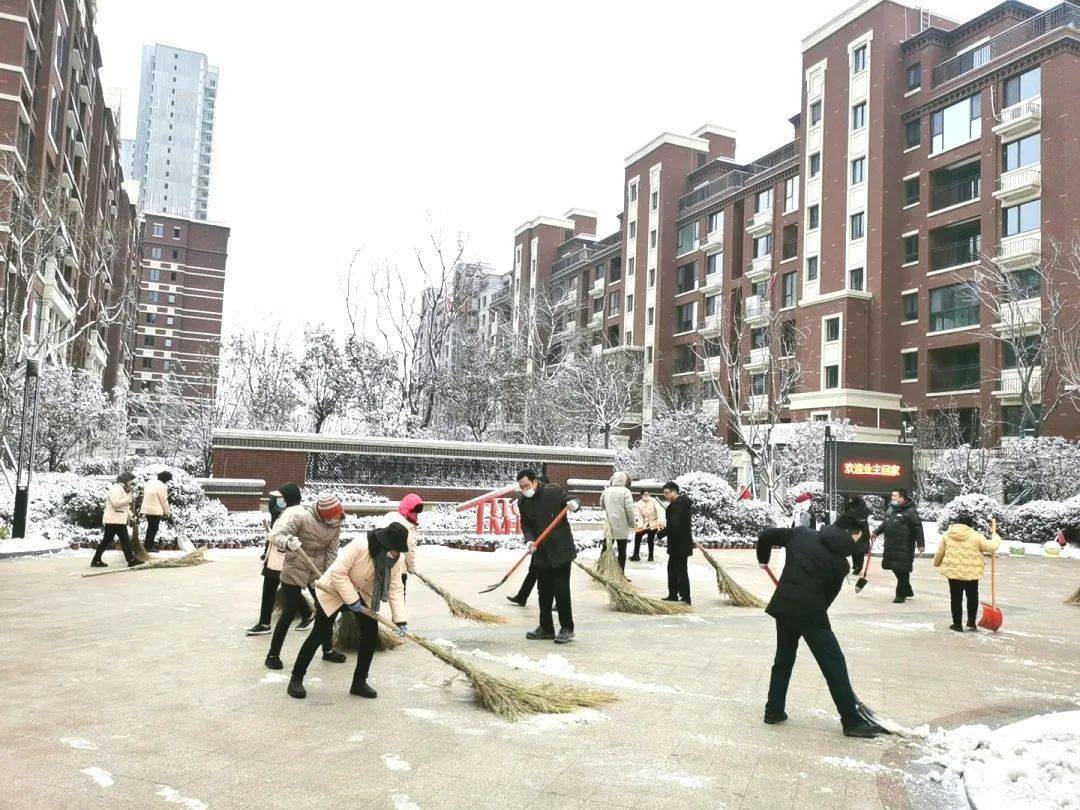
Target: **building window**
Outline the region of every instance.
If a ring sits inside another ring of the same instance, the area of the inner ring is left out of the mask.
[[[154,335],[144,335],[144,346],[153,347],[155,344],[155,339]]]
[[[766,395],[766,374],[757,374],[751,376],[751,395],[757,397],[762,397]]]
[[[810,106],[810,122],[811,126],[815,125],[821,121],[822,113],[822,103],[820,100],[813,102]]]
[[[653,346],[647,346],[645,352],[645,361],[647,365],[651,365],[653,361]]]
[[[681,266],[677,270],[677,281],[676,294],[680,294],[693,291],[697,285],[697,269],[696,262],[692,262]]]
[[[1040,132],[1003,145],[1002,150],[1002,171],[1009,171],[1040,162],[1041,143]]]
[[[622,277],[622,269],[621,264],[618,259],[612,259],[610,267],[610,271],[608,281],[612,283],[620,281]],[[628,261],[628,268],[633,265],[634,260],[632,256]]]
[[[706,317],[711,317],[719,314],[720,297],[716,295],[706,297],[705,302],[705,313]]]
[[[905,123],[905,148],[909,149],[917,147],[921,144],[921,121],[919,119]]]
[[[648,307],[647,310],[647,319],[646,317],[647,326],[654,326],[655,307]]]
[[[865,161],[865,157],[860,157],[851,161],[851,183],[852,185],[864,182]]]
[[[1027,406],[1001,406],[1001,421],[1003,428],[1003,435],[1011,437],[1029,437],[1033,435],[1037,427],[1042,414],[1042,406],[1037,404]]]
[[[840,341],[840,316],[827,318],[825,321],[825,341],[828,343]]]
[[[656,281],[656,268],[650,268],[648,272],[648,284],[649,288],[655,287]]]
[[[919,259],[919,234],[913,234],[908,236],[903,237],[904,264],[916,263]]]
[[[633,294],[626,295],[626,308],[625,310],[628,314],[633,312],[634,302],[634,298]]]
[[[638,184],[636,181],[629,184],[629,192],[628,190],[629,202],[636,202],[638,193]]]
[[[605,265],[602,263],[595,266],[593,276],[594,280],[602,280],[605,275]]]
[[[907,293],[902,295],[902,316],[904,322],[917,322],[919,317],[919,295],[917,291],[912,293]]]
[[[162,259],[163,253],[163,249],[159,246],[152,246],[150,250],[150,258],[156,260]]]
[[[907,381],[914,381],[918,379],[918,353],[917,349],[913,351],[906,351],[901,354],[902,360],[902,380]]]
[[[694,330],[696,328],[694,310],[696,305],[692,302],[676,307],[676,333],[682,333]]]
[[[615,316],[621,314],[620,305],[620,301],[621,295],[617,292],[613,292],[609,294],[608,301],[608,316]]]
[[[981,95],[979,93],[931,114],[931,152],[936,153],[947,150],[967,142],[981,135]]]
[[[658,208],[658,191],[651,191],[650,200],[650,207],[652,211],[656,211]]]
[[[1005,108],[1040,95],[1041,72],[1038,66],[1026,72],[1008,79],[1004,83],[1004,98],[1003,103]]]
[[[1037,199],[1019,205],[1006,208],[1002,211],[1002,236],[1009,236],[1039,229],[1041,225],[1041,200]]]
[[[786,308],[795,306],[797,301],[796,296],[796,272],[784,273],[782,280],[782,306]]]
[[[806,272],[806,280],[812,282],[818,279],[818,256],[807,257]]]
[[[677,247],[676,254],[680,255],[696,249],[698,222],[693,222],[679,228],[677,234]]]
[[[799,335],[795,320],[786,320],[782,322],[781,340],[780,338],[781,356],[786,357],[793,357],[797,351]]]
[[[147,313],[146,318],[146,323],[149,325],[153,325],[157,323],[157,313]]]
[[[173,239],[181,239],[181,227],[173,227]]]
[[[784,213],[790,213],[797,209],[799,202],[799,178],[796,176],[785,181],[784,190]]]
[[[602,313],[603,309],[603,297],[597,297],[592,300],[592,313]]]
[[[919,202],[920,196],[920,179],[918,176],[906,179],[904,182],[904,202],[905,206],[909,205],[913,205]]]
[[[175,249],[172,249],[172,259],[174,260],[178,260],[179,258],[179,250]]]
[[[865,288],[865,279],[864,268],[858,267],[860,268],[853,268],[848,271],[848,287],[852,290],[863,291]]]
[[[629,224],[629,238],[632,240],[636,238],[637,234],[637,222],[632,220]]]
[[[650,249],[655,249],[657,245],[657,229],[651,229],[649,235],[649,245]]]
[[[795,257],[798,253],[798,226],[794,224],[784,227],[782,234],[782,260],[787,260]]]
[[[159,293],[156,291],[150,291],[148,294],[148,301],[151,303],[155,303],[159,301]]]
[[[706,258],[706,275],[709,276],[719,272],[721,268],[723,253],[714,253],[708,255]]]
[[[1041,298],[1041,274],[1038,268],[1031,267],[1015,271],[1010,274],[1008,280],[1008,288],[1004,291],[1006,300],[1010,302]]]
[[[171,304],[175,304],[176,302],[176,295],[174,294],[169,294],[167,298],[168,303]]]
[[[980,308],[978,294],[969,283],[959,283],[930,290],[929,332],[933,332],[977,326],[980,320]]]
[[[906,72],[906,86],[908,91],[912,91],[921,88],[921,63],[917,62],[907,67]]]
[[[936,393],[952,391],[974,390],[980,388],[980,366],[979,345],[969,345],[929,350],[928,355],[929,377],[929,392]]]
[[[817,203],[808,207],[808,230],[815,230],[819,228],[820,224],[820,207]]]
[[[771,213],[773,208],[773,193],[772,189],[768,189],[760,192],[756,195],[756,202],[755,213]]]
[[[809,171],[810,177],[815,177],[820,174],[821,166],[821,155],[819,151],[814,153],[809,156]]]
[[[164,343],[164,347],[169,350],[172,346],[173,342],[171,338],[165,338]]]
[[[852,56],[852,73],[856,74],[866,69],[867,63],[867,50],[866,45],[861,45],[854,50]]]
[[[152,359],[149,357],[142,357],[142,369],[152,369]]]
[[[164,225],[160,223],[154,223],[152,227],[152,232],[154,237],[164,237]]]
[[[709,234],[723,232],[724,215],[723,211],[718,211],[709,215],[707,224],[708,232]]]
[[[861,102],[852,107],[851,128],[853,131],[858,130],[865,126],[866,122],[866,102]]]
[[[50,113],[50,131],[53,138],[54,142],[59,143],[62,124],[62,109],[59,95],[55,87],[51,90]]]
[[[864,237],[864,212],[859,212],[850,216],[849,239],[858,239]]]
[[[149,281],[159,281],[160,279],[161,272],[159,268],[150,268],[149,273]]]
[[[1014,341],[1002,341],[1002,369],[1015,369],[1019,367],[1023,369],[1029,369],[1041,365],[1041,347],[1042,343],[1041,336],[1036,334],[1021,337]]]
[[[763,258],[771,255],[773,244],[773,237],[771,233],[764,236],[753,239],[753,258]]]
[[[825,374],[824,389],[839,389],[839,365],[830,365],[825,367]]]
[[[172,361],[166,358],[163,362],[163,370],[166,372],[170,372],[172,365]]]

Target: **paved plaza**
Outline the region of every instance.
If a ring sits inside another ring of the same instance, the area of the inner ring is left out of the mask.
[[[352,664],[312,663],[304,702],[285,695],[286,675],[304,635],[291,631],[283,655],[286,673],[272,673],[262,665],[269,638],[243,636],[256,617],[260,580],[254,552],[211,552],[212,563],[197,568],[133,572],[85,579],[87,553],[0,561],[0,750],[0,807],[323,807],[390,808],[753,807],[955,807],[957,799],[935,789],[909,761],[919,753],[901,738],[844,739],[824,683],[804,646],[792,681],[786,725],[764,726],[761,719],[773,648],[773,623],[762,611],[729,608],[718,599],[714,577],[698,554],[690,562],[695,606],[692,617],[639,617],[611,612],[604,594],[575,570],[573,586],[578,642],[562,647],[523,639],[536,622],[534,596],[526,610],[505,602],[520,578],[491,595],[476,594],[503,573],[514,556],[423,547],[417,567],[459,596],[511,617],[506,627],[479,627],[451,618],[439,597],[412,581],[408,593],[411,630],[453,643],[469,660],[493,673],[529,681],[547,678],[611,687],[621,700],[600,710],[503,723],[473,704],[466,683],[428,653],[412,646],[376,655],[371,679],[380,699],[371,702],[347,695]],[[1058,709],[1074,709],[1080,699],[1080,610],[1060,603],[1080,582],[1080,566],[1070,561],[1006,557],[1000,567],[1004,628],[998,635],[949,632],[947,584],[926,559],[916,561],[914,601],[892,605],[891,575],[878,571],[862,595],[845,586],[831,613],[860,698],[904,727],[1005,721]],[[740,583],[766,598],[772,587],[749,551],[714,552]],[[664,594],[663,552],[654,564],[627,564],[634,584],[655,595]]]

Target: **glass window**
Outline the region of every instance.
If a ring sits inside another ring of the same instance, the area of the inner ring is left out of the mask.
[[[152,359],[149,357],[142,357],[142,369],[152,369]],[[147,386],[144,384],[144,388]]]
[[[173,230],[173,238],[178,240],[181,236],[181,228],[179,227],[174,227]]]
[[[753,396],[765,396],[766,392],[766,375],[762,374],[751,375],[751,392]]]
[[[796,294],[796,272],[784,273],[782,280],[782,307],[794,307],[797,301]]]
[[[681,266],[677,270],[677,282],[676,293],[679,294],[692,291],[697,287],[697,266],[695,261]]]
[[[914,234],[903,238],[904,263],[907,264],[917,262],[919,258],[919,234]]]
[[[920,177],[913,177],[904,181],[904,205],[912,205],[919,202],[920,196]]]
[[[1021,406],[1001,406],[1001,419],[1004,435],[1022,437],[1033,435],[1037,427],[1042,413],[1040,404],[1029,405],[1031,413],[1028,413],[1028,409]]]
[[[768,189],[760,192],[756,195],[756,213],[764,213],[771,212],[773,208],[773,193],[772,189]]]
[[[650,268],[648,272],[648,284],[649,288],[655,287],[656,281],[656,268]]]
[[[820,100],[813,102],[810,106],[810,124],[815,125],[821,121],[822,113],[822,103]]]
[[[773,237],[771,233],[764,236],[753,239],[753,258],[762,258],[771,255],[773,246]]]
[[[159,281],[161,274],[161,270],[158,268],[150,268],[149,275],[149,281]]]
[[[1019,205],[1003,209],[1002,223],[1004,237],[1034,230],[1041,228],[1041,200],[1036,199]]]
[[[150,291],[148,294],[148,301],[151,303],[156,303],[159,301],[160,295],[157,291]]]
[[[902,352],[902,379],[907,381],[918,380],[918,351]]]
[[[839,388],[839,365],[830,365],[825,367],[825,381],[824,388],[829,389],[835,389]]]
[[[916,120],[905,123],[905,148],[911,148],[919,146],[921,142],[921,120]]]
[[[865,219],[863,211],[850,216],[849,239],[858,239],[864,236]]]
[[[851,130],[857,130],[865,126],[866,122],[866,102],[860,102],[860,103],[852,107]]]
[[[626,312],[629,313],[633,312],[634,302],[634,298],[633,294],[626,295]]]
[[[657,244],[657,229],[651,229],[649,236],[649,247],[652,249],[656,248]]]
[[[936,153],[950,149],[980,136],[981,132],[981,94],[976,94],[930,115],[931,117],[931,152]]]
[[[713,233],[722,232],[723,229],[724,215],[723,211],[717,211],[708,216],[707,228],[709,233]]]
[[[1008,79],[1004,83],[1004,106],[1007,107],[1040,95],[1041,71],[1038,66],[1031,70]]]
[[[692,302],[676,307],[676,333],[681,333],[695,330],[694,303]]]
[[[634,202],[637,200],[638,184],[635,182],[629,185],[629,201]]]
[[[154,223],[152,231],[154,237],[160,237],[164,236],[164,225],[160,223]]]
[[[915,63],[908,66],[906,70],[906,84],[908,92],[909,91],[921,88],[921,63]]]
[[[1041,143],[1040,132],[1003,145],[1002,150],[1002,171],[1009,171],[1040,162]]]
[[[161,246],[152,246],[150,251],[151,259],[161,260],[163,253]]]
[[[917,291],[912,293],[907,293],[902,296],[903,318],[905,322],[917,321],[919,317],[919,295]]]
[[[1008,279],[1008,288],[1005,292],[1005,301],[1017,301],[1041,297],[1041,274],[1038,268],[1031,267],[1012,272]]]
[[[769,338],[768,331],[764,328],[753,328],[750,334],[750,345],[751,349],[760,349],[767,348],[769,343]]]
[[[782,323],[781,342],[780,340],[781,352],[782,357],[790,357],[795,355],[798,345],[799,335],[795,320],[786,320]]]
[[[608,297],[608,315],[611,316],[620,314],[620,294],[617,292],[611,292]]]
[[[825,320],[825,342],[837,342],[840,338],[840,317],[831,317]]]
[[[784,192],[784,209],[785,213],[794,211],[798,206],[799,196],[798,192],[799,188],[799,178],[796,176],[785,181]]]
[[[809,160],[809,173],[811,177],[815,177],[820,173],[821,167],[821,155],[819,151],[810,155]]]
[[[857,184],[863,182],[865,169],[865,157],[861,157],[851,161],[851,184]]]
[[[798,252],[798,226],[794,224],[784,227],[782,234],[782,260],[794,258]]]
[[[705,312],[706,316],[716,316],[719,312],[720,300],[720,296],[716,295],[706,297],[705,302]]]
[[[706,261],[706,275],[712,275],[720,271],[722,263],[722,253],[714,253],[707,256]]]
[[[930,350],[928,354],[929,376],[929,390],[933,393],[976,389],[980,388],[980,367],[979,346],[976,344]]]
[[[818,277],[818,256],[811,256],[813,257],[808,257],[806,267],[806,277],[808,281],[816,281]]]
[[[155,345],[155,337],[152,335],[144,335],[144,345],[151,347]]]
[[[658,191],[652,191],[650,197],[650,207],[652,211],[656,211],[658,208]]]
[[[967,283],[960,283],[930,290],[930,304],[929,331],[934,332],[978,325],[980,317],[979,299],[976,291]]]
[[[849,289],[861,291],[865,289],[865,277],[864,268],[852,268],[848,272]]]
[[[820,227],[820,206],[816,204],[809,206],[808,213],[808,230],[814,230]]]
[[[1037,334],[1018,337],[1015,341],[1011,340],[1002,341],[1002,369],[1014,369],[1020,367],[1027,370],[1041,364],[1041,336]]]
[[[602,263],[597,265],[594,269],[594,280],[603,280],[605,273],[605,265]]]
[[[609,282],[616,282],[622,279],[622,269],[620,259],[612,259],[610,266],[609,277]],[[628,261],[628,264],[632,264],[634,260],[632,256]]]
[[[635,239],[637,235],[637,222],[632,220],[629,224],[629,235],[630,239]]]
[[[646,319],[648,327],[654,325],[655,307],[647,307],[647,317]]]
[[[866,69],[867,63],[867,49],[865,45],[862,45],[854,50],[852,57],[852,73],[858,73]]]
[[[695,221],[679,228],[677,238],[677,254],[680,255],[695,249],[698,235],[698,223]]]

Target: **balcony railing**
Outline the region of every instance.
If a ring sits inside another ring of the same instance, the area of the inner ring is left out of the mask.
[[[552,275],[556,274],[563,270],[575,265],[587,261],[591,258],[598,252],[595,247],[590,245],[573,252],[561,258],[553,263],[551,271]]]
[[[678,211],[682,211],[723,192],[740,187],[745,181],[749,174],[741,170],[734,170],[679,198],[678,203]]]
[[[964,203],[979,198],[981,191],[981,177],[971,177],[965,179],[933,188],[931,192],[931,210],[935,211]]]
[[[793,141],[754,161],[749,166],[752,175],[760,174],[796,157],[796,142]]]
[[[977,261],[981,248],[981,236],[973,236],[961,240],[933,247],[931,251],[931,270],[940,270]]]
[[[748,321],[755,321],[769,318],[771,314],[771,302],[757,295],[753,295],[746,298],[744,305],[745,308],[744,319]]]
[[[942,393],[946,392],[972,390],[980,388],[980,367],[978,363],[930,369],[930,383],[929,390],[934,393]]]
[[[1018,48],[1057,28],[1068,27],[1080,29],[1080,8],[1071,3],[1062,3],[991,38],[980,46],[945,61],[934,67],[932,73],[932,82],[935,87],[981,67],[999,56]]]

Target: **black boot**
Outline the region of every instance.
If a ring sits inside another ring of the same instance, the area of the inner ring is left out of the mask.
[[[789,718],[786,713],[781,711],[775,711],[766,707],[764,715],[764,724],[777,724],[785,721]]]
[[[370,699],[377,699],[377,692],[369,686],[365,677],[354,677],[350,690],[350,694]]]
[[[347,661],[347,658],[345,654],[339,651],[331,649],[331,650],[323,652],[322,657],[323,660],[335,663],[343,663]]]
[[[103,561],[99,558],[95,557],[92,561],[90,565],[93,568],[101,568],[108,567],[108,564]]]
[[[294,675],[291,678],[287,688],[288,695],[294,698],[301,699],[306,698],[306,690],[304,686],[302,677]]]
[[[273,670],[279,670],[283,669],[283,664],[279,655],[267,655],[264,662],[267,668]]]
[[[506,598],[511,602],[516,605],[521,607],[525,607],[526,603],[524,599],[519,599],[519,597],[515,595],[516,596],[507,596]]]

